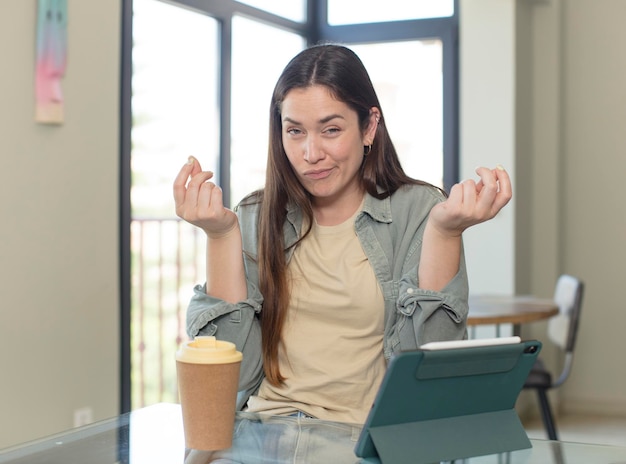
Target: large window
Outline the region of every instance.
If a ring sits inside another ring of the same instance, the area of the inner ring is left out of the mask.
[[[192,0],[124,0],[124,55],[122,95],[122,220],[121,231],[122,265],[122,411],[160,401],[177,401],[173,355],[179,343],[185,338],[184,319],[192,285],[204,280],[204,243],[200,233],[175,217],[171,188],[172,179],[190,154],[199,159],[205,169],[214,171],[228,205],[233,206],[247,193],[263,185],[266,164],[269,102],[275,81],[289,59],[308,44],[337,41],[350,47],[363,59],[377,90],[389,129],[406,171],[412,176],[448,188],[457,180],[457,13],[455,0],[423,0],[419,2],[354,0],[254,0],[207,2]]]
[[[230,194],[231,204],[235,204],[251,191],[264,186],[269,125],[269,104],[274,85],[286,63],[305,46],[306,42],[302,36],[240,15],[235,15],[232,24],[233,37],[232,56],[232,105],[231,128],[232,139],[230,162]]]
[[[355,45],[351,47],[361,58],[369,73],[384,111],[386,123],[404,169],[410,176],[424,180],[439,186],[443,186],[443,109],[442,102],[443,82],[441,69],[442,57],[442,40],[432,39]],[[413,59],[395,60],[391,67],[388,56],[411,57]]]

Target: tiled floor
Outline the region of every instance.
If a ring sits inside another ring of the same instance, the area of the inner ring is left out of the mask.
[[[617,445],[626,447],[626,417],[591,416],[581,415],[566,415],[556,418],[557,430],[560,441],[614,445]],[[527,420],[523,423],[530,438],[534,438],[547,439],[547,435],[540,418]]]

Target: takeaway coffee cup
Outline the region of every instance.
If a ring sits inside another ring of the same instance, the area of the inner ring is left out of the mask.
[[[199,450],[219,450],[231,447],[234,424],[239,373],[242,356],[233,343],[217,340],[211,336],[201,336],[182,344],[176,355],[177,374],[180,400],[182,410],[185,444],[187,448]]]

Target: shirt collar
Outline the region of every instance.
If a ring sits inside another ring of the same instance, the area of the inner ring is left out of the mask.
[[[378,199],[366,192],[365,195],[365,199],[360,213],[366,213],[375,220],[382,223],[392,223],[391,200],[390,195],[382,199]],[[302,212],[294,203],[290,202],[287,206],[287,219],[294,226],[296,230],[300,230],[303,220],[303,216]]]
[[[391,196],[388,196],[382,199],[378,199],[366,192],[366,196],[362,211],[370,216],[375,220],[382,223],[392,223],[391,200]]]

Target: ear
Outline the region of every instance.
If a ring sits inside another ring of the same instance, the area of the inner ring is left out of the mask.
[[[369,115],[369,122],[367,127],[363,135],[363,143],[365,146],[372,145],[375,138],[378,126],[381,116],[380,110],[376,107],[371,107]]]

